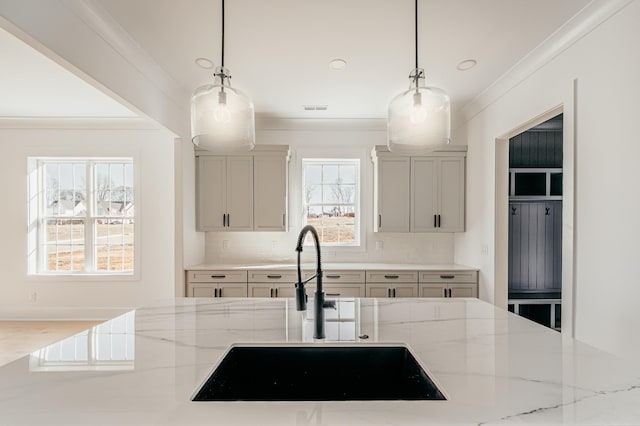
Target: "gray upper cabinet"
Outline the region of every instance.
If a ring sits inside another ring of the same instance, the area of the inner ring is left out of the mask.
[[[287,157],[280,155],[260,156],[254,156],[254,231],[286,231],[287,226],[287,203],[288,171]]]
[[[197,151],[197,210],[196,225],[198,231],[286,231],[287,206],[288,164],[289,150],[288,146],[260,146],[250,153],[225,156],[211,154],[205,151]]]
[[[465,166],[466,146],[450,146],[451,151],[437,151],[428,156],[409,156],[390,153],[386,147],[377,146],[371,154],[374,163],[375,231],[380,232],[464,232],[465,188]]]
[[[464,232],[464,192],[465,172],[464,157],[411,157],[411,231],[416,232]]]
[[[382,232],[409,232],[409,226],[410,174],[410,161],[409,157],[386,157],[375,160],[376,170],[374,181],[375,230]]]
[[[202,231],[247,231],[253,229],[253,158],[249,156],[199,156],[197,164],[198,181],[197,186],[198,204],[197,213],[197,230]]]

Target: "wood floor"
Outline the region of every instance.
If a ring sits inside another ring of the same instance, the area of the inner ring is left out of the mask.
[[[87,329],[101,323],[103,321],[0,321],[0,366],[1,366],[27,355],[36,350]]]

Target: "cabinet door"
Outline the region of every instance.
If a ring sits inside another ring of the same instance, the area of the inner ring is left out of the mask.
[[[438,211],[440,215],[439,232],[460,232],[464,231],[465,169],[464,158],[456,157],[454,158],[443,158],[439,159],[439,184],[438,197],[440,201]]]
[[[437,159],[425,157],[412,157],[411,162],[411,232],[436,232],[437,222],[437,212]]]
[[[294,284],[290,283],[286,285],[282,284],[283,285],[274,285],[275,292],[274,296],[280,298],[294,298],[296,297]],[[306,293],[309,294],[310,288],[305,286]]]
[[[409,157],[403,157],[401,158],[379,158],[377,164],[377,207],[378,217],[374,218],[379,232],[409,232],[410,185],[410,161]]]
[[[441,298],[446,297],[445,290],[447,287],[446,285],[434,284],[419,284],[419,297],[437,298]]]
[[[197,204],[196,225],[197,231],[215,231],[224,229],[224,221],[223,217],[226,212],[226,158],[214,156],[199,156],[197,163]]]
[[[215,290],[218,286],[215,284],[205,284],[207,285],[190,286],[190,290],[188,296],[191,297],[206,297],[211,298],[215,297]]]
[[[285,157],[265,156],[254,156],[254,230],[259,231],[286,231],[287,193],[287,162]]]
[[[477,298],[477,284],[450,284],[449,286],[450,290],[450,294],[452,298],[459,297]]]
[[[386,284],[366,284],[366,297],[383,298],[388,298],[391,294],[390,290],[391,286]]]
[[[247,285],[242,283],[235,284],[219,284],[219,291],[220,297],[247,297]]]
[[[227,207],[226,211],[227,215],[227,229],[237,231],[249,231],[253,229],[253,157],[249,156],[233,156],[227,158],[227,182],[226,193]]]

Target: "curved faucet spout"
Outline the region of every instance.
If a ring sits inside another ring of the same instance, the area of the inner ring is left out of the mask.
[[[314,330],[314,339],[325,339],[324,326],[324,308],[329,307],[335,307],[335,302],[325,302],[322,284],[322,276],[320,242],[317,232],[312,225],[307,225],[300,231],[297,242],[296,249],[298,253],[297,258],[297,275],[298,279],[295,285],[296,289],[296,304],[298,312],[306,310],[306,306],[307,298],[305,290],[305,283],[316,277],[315,306],[314,319],[315,323]],[[302,280],[301,263],[301,254],[303,250],[304,239],[310,231],[314,240],[316,250],[317,262],[316,274],[304,281]]]

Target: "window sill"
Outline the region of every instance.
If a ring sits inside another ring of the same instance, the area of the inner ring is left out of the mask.
[[[64,281],[69,282],[87,281],[92,282],[109,282],[120,281],[124,282],[139,281],[140,278],[138,273],[124,274],[95,274],[89,273],[67,274],[28,273],[26,277],[26,281],[41,281],[60,282]]]

